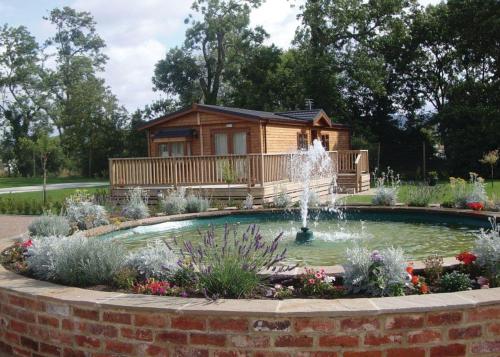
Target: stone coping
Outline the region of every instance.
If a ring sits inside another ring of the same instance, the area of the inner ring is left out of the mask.
[[[157,311],[196,315],[203,314],[234,315],[253,315],[277,317],[284,316],[320,316],[324,317],[347,316],[362,316],[401,313],[439,311],[457,309],[467,309],[482,306],[500,304],[500,288],[485,289],[451,293],[445,293],[425,295],[414,295],[399,297],[369,298],[341,299],[328,300],[324,299],[289,299],[285,300],[247,299],[223,299],[214,301],[198,298],[167,297],[96,291],[64,286],[32,279],[9,271],[0,265],[0,290],[72,304],[117,308],[139,308],[145,311]],[[170,220],[220,215],[221,212],[188,215],[153,218],[147,221],[152,224]],[[14,243],[13,239],[0,240],[0,251]],[[136,225],[146,224],[146,220],[132,222]],[[442,212],[442,209],[431,209],[432,212]],[[121,225],[114,229],[128,228],[133,226],[122,227]],[[95,229],[93,235],[98,234]],[[223,214],[234,214],[227,212]]]

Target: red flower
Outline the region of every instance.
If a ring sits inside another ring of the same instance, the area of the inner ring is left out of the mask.
[[[427,294],[429,291],[429,289],[426,283],[422,283],[420,287],[420,293],[423,294]]]
[[[465,205],[470,209],[477,211],[482,210],[484,207],[483,203],[479,202],[470,202]]]
[[[27,248],[32,246],[33,244],[32,239],[28,239],[28,240],[22,243],[21,245],[23,248]]]
[[[409,274],[413,274],[414,268],[412,266],[408,266],[406,269],[406,270]]]
[[[456,256],[456,259],[459,261],[464,263],[464,265],[468,265],[473,263],[477,258],[474,254],[470,252],[464,251]]]
[[[419,283],[419,276],[412,276],[412,283],[415,285]]]

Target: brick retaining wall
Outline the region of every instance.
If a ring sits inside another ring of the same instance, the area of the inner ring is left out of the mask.
[[[0,293],[0,350],[9,355],[32,356],[244,356],[302,357],[407,356],[500,356],[500,304],[468,308],[447,309],[439,311],[388,314],[372,311],[363,316],[359,311],[352,316],[330,316],[326,308],[322,314],[302,312],[280,313],[268,311],[269,301],[262,301],[263,313],[254,311],[258,305],[254,302],[249,311],[245,311],[245,301],[239,301],[241,312],[237,312],[234,306],[230,312],[223,311],[224,303],[208,303],[195,299],[190,311],[171,311],[170,304],[186,304],[190,300],[173,298],[148,297],[134,301],[137,296],[128,296],[129,305],[107,306],[105,302],[97,303],[85,299],[86,291],[70,300],[59,299],[16,293],[3,289]],[[301,301],[312,311],[321,300]],[[150,307],[152,301],[156,304],[163,302],[165,309]],[[330,311],[336,315],[350,315],[347,311]]]

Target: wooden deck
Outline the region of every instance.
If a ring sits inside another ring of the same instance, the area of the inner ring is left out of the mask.
[[[117,198],[123,197],[130,187],[141,186],[148,190],[153,200],[160,192],[177,187],[185,187],[189,190],[198,192],[208,197],[223,199],[230,196],[236,199],[244,199],[250,192],[259,203],[270,199],[283,189],[295,200],[299,196],[301,189],[301,183],[294,179],[291,167],[292,154],[283,153],[281,154],[260,154],[213,156],[194,156],[163,158],[130,158],[110,159],[110,182],[113,196]],[[367,150],[329,151],[337,177],[338,189],[345,192],[361,192],[369,189],[370,180]],[[313,190],[322,197],[332,191],[333,171],[332,176],[328,178],[315,179],[312,183]]]

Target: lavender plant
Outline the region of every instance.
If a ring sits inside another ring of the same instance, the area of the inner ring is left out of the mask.
[[[122,211],[123,216],[129,219],[141,219],[146,218],[150,216],[149,209],[147,204],[148,196],[146,191],[140,187],[134,187],[128,191],[127,196],[127,202]]]
[[[466,203],[473,203],[477,202],[484,203],[488,201],[488,197],[486,193],[484,179],[479,176],[475,172],[469,173],[470,177],[469,182],[471,188],[470,191],[466,197]]]
[[[222,238],[217,238],[214,227],[210,228],[202,237],[202,243],[195,246],[189,241],[185,241],[181,247],[180,252],[185,261],[189,261],[191,267],[196,273],[198,286],[204,292],[207,297],[215,299],[220,297],[229,298],[250,297],[263,283],[263,278],[258,273],[264,270],[279,271],[284,271],[291,268],[284,266],[277,266],[286,258],[286,249],[278,253],[278,248],[282,233],[269,242],[265,242],[264,238],[256,225],[250,225],[243,234],[239,235],[235,226],[231,227],[225,225]]]
[[[402,249],[398,248],[388,248],[381,251],[376,251],[370,252],[365,248],[356,247],[356,248],[346,250],[347,264],[343,266],[345,271],[344,284],[347,290],[352,293],[363,293],[375,296],[391,296],[404,295],[404,289],[409,281],[409,277],[406,271],[406,261]]]

